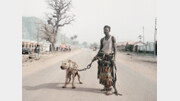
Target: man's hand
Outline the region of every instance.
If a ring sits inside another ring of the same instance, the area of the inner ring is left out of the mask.
[[[98,56],[97,55],[92,59],[95,60],[96,60]]]
[[[116,60],[114,56],[113,60],[113,64],[116,65]]]

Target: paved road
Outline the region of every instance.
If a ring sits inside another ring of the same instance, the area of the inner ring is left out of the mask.
[[[72,89],[70,84],[65,88],[61,88],[64,84],[65,76],[65,71],[62,70],[58,67],[62,64],[60,62],[53,65],[49,67],[47,67],[39,71],[25,77],[23,77],[23,101],[156,101],[157,97],[157,93],[156,82],[153,82],[144,76],[138,73],[123,65],[118,61],[117,60],[118,75],[117,88],[121,94],[124,94],[122,96],[118,96],[114,95],[106,96],[103,92],[99,91],[104,87],[98,83],[97,74],[97,65],[96,61],[92,66],[91,69],[85,72],[80,72],[81,78],[83,84],[78,84],[78,81],[76,77],[75,82],[76,89]],[[92,57],[97,53],[89,50],[84,50],[84,51],[77,55],[70,57],[73,61],[77,62],[80,67],[80,68],[84,68],[90,62],[92,58]]]

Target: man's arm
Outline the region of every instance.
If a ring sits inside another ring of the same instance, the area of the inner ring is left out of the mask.
[[[112,36],[113,47],[114,55],[114,60],[116,60],[116,50],[117,52],[116,48],[117,50],[116,45],[116,40],[114,36]]]

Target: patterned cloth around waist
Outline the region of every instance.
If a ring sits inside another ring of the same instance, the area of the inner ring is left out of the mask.
[[[113,66],[112,62],[113,54],[110,54],[106,55],[108,54],[99,53],[98,55],[102,60],[101,62],[99,59],[98,64],[98,75],[99,83],[106,86],[113,86]],[[103,60],[108,61],[111,63],[109,64],[108,64],[102,61],[105,61]]]
[[[112,67],[110,66],[99,66],[99,68],[98,66],[99,71],[98,75],[99,74],[98,76],[100,85],[101,84],[102,84],[106,86],[112,86],[113,84],[112,70]]]

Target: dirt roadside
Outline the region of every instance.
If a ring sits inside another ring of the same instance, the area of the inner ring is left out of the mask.
[[[66,59],[71,56],[78,54],[84,50],[82,49],[74,49],[76,50],[72,50],[71,52],[59,52],[51,53],[41,54],[41,55],[39,60],[29,60],[25,62],[22,62],[22,76],[24,77],[30,74],[38,71],[42,69],[52,65],[62,60]],[[23,59],[27,57],[28,56],[23,56]]]
[[[157,82],[157,58],[155,58],[151,56],[143,56],[130,53],[131,54],[129,54],[125,52],[118,52],[117,57],[117,59],[115,59],[124,65],[128,67],[134,71],[142,75],[150,80],[155,83]]]

